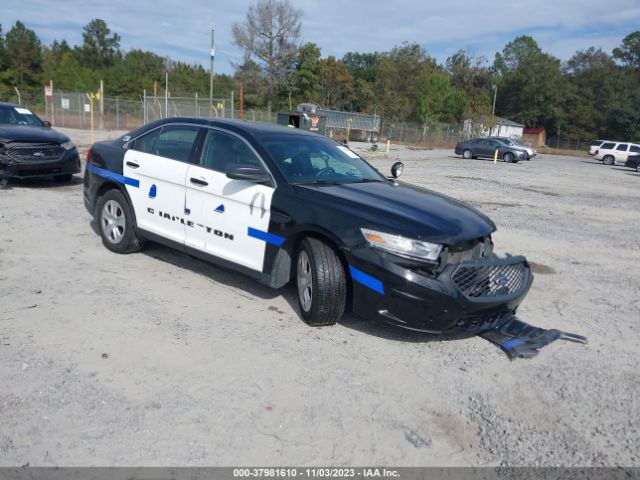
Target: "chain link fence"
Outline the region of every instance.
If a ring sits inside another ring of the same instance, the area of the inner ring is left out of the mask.
[[[277,113],[268,114],[264,111],[250,109],[242,111],[231,107],[231,99],[216,98],[210,103],[209,98],[199,97],[196,93],[193,97],[149,96],[143,93],[137,99],[106,95],[102,102],[93,99],[93,104],[85,92],[64,92],[56,88],[51,96],[45,96],[44,89],[19,89],[3,86],[0,90],[0,101],[20,104],[32,110],[44,119],[49,120],[53,126],[84,129],[90,129],[93,110],[93,128],[97,130],[131,130],[149,122],[168,117],[177,116],[232,118],[271,123],[276,123]],[[430,148],[453,148],[457,142],[469,139],[472,135],[457,124],[444,124],[426,125],[404,122],[390,122],[376,116],[349,112],[328,111],[338,119],[352,119],[347,127],[333,126],[328,125],[327,134],[338,140],[348,139],[358,141],[382,142],[389,140],[395,143],[413,144]],[[593,139],[585,139],[556,136],[547,138],[546,145],[553,148],[572,150],[586,150]]]

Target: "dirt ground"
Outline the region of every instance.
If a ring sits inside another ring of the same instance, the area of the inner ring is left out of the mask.
[[[604,166],[589,158],[544,156],[516,164],[461,159],[444,150],[423,150],[393,146],[390,153],[364,153],[364,145],[353,145],[385,173],[394,160],[405,161],[404,180],[459,198],[487,213],[500,228],[494,237],[497,252],[527,255],[537,273],[532,289],[518,313],[522,319],[540,327],[556,328],[588,336],[587,346],[557,341],[533,359],[509,361],[498,348],[479,337],[456,340],[404,332],[348,314],[339,325],[312,330],[299,319],[293,286],[275,292],[244,277],[149,242],[140,254],[116,255],[103,247],[82,204],[82,176],[63,186],[46,181],[13,182],[13,190],[0,191],[0,466],[275,465],[386,465],[403,466],[548,465],[640,465],[639,276],[640,268],[640,175],[630,169]],[[66,131],[85,151],[89,136],[84,132]]]

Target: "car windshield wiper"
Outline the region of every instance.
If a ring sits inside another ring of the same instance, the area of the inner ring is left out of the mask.
[[[333,180],[314,180],[316,181],[306,182],[299,182],[293,184],[295,185],[336,185],[344,183],[339,181]]]
[[[377,179],[362,179],[352,183],[379,183],[384,182],[387,180]]]

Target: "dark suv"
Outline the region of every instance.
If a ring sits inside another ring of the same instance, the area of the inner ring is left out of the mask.
[[[58,181],[70,181],[74,173],[80,172],[81,167],[78,152],[75,146],[68,137],[52,129],[49,123],[43,121],[28,109],[18,105],[6,103],[0,103],[0,177],[5,183],[8,178],[17,178],[51,176]]]

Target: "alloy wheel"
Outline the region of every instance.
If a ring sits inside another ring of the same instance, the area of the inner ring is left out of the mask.
[[[102,228],[106,238],[110,243],[115,244],[120,243],[124,235],[126,225],[124,212],[120,204],[114,200],[108,200],[103,206],[101,218]]]

